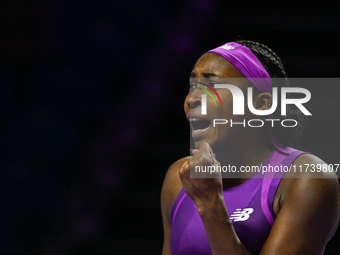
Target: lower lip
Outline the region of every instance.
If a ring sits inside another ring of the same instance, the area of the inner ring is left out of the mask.
[[[207,132],[210,127],[210,126],[204,129],[198,130],[192,130],[192,136],[194,139],[202,136]]]

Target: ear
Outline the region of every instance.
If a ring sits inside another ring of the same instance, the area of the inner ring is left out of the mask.
[[[253,103],[255,109],[261,110],[265,110],[270,109],[270,108],[272,104],[272,96],[268,93],[262,93],[257,95]]]

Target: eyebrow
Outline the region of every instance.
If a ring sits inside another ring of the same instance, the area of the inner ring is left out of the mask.
[[[202,76],[203,74],[204,78],[208,78],[215,77],[224,78],[223,75],[214,73],[215,72],[202,72]],[[190,78],[194,78],[196,77],[196,73],[195,72],[191,72],[190,77]]]

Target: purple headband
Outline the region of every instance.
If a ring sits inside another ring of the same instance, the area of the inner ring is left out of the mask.
[[[271,82],[270,77],[266,70],[258,59],[251,50],[244,46],[235,42],[230,42],[221,46],[207,52],[207,53],[211,52],[219,54],[227,60],[238,70],[247,78],[251,81],[256,88],[261,92],[267,92],[272,94],[272,86]]]
[[[235,42],[229,42],[221,46],[211,50],[205,53],[216,53],[220,55],[230,62],[233,66],[243,74],[246,78],[250,80],[253,85],[261,92],[266,92],[272,94],[272,85],[270,77],[268,73],[261,63],[251,50],[244,46]],[[273,132],[273,128],[271,128],[270,134],[271,140],[273,144],[277,149],[285,154],[290,154],[290,147],[284,147],[274,135]]]

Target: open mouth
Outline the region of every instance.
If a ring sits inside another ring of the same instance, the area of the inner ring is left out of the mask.
[[[196,132],[197,131],[203,131],[209,128],[211,124],[211,121],[205,119],[195,118],[190,118],[189,121],[193,130]]]

